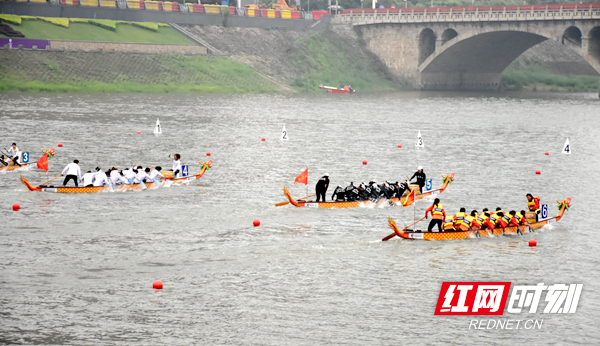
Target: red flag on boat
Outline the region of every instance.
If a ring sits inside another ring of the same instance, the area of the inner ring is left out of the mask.
[[[407,207],[413,204],[415,200],[416,193],[416,189],[414,187],[406,197],[405,201],[402,204],[403,207]]]
[[[48,156],[49,155],[45,154],[37,161],[37,166],[38,168],[43,170],[48,171]]]
[[[307,185],[308,183],[308,165],[305,171],[304,171],[299,175],[295,178],[294,184],[297,183],[299,183]]]

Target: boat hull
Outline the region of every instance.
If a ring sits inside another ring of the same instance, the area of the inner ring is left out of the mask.
[[[15,165],[4,166],[0,166],[0,172],[6,172],[16,170],[28,170],[32,167],[36,167],[31,164],[21,164],[21,166]]]
[[[297,207],[302,207],[323,208],[327,209],[346,208],[369,207],[374,207],[388,204],[395,205],[402,205],[406,199],[406,195],[401,198],[384,199],[376,201],[367,200],[359,201],[342,201],[320,202],[297,200],[294,199],[288,189],[284,185],[284,193],[291,204]],[[421,199],[425,197],[439,194],[443,192],[454,179],[454,172],[449,175],[444,177],[444,184],[438,189],[415,195],[415,200]]]
[[[56,193],[91,193],[108,192],[144,190],[141,184],[121,185],[116,185],[114,189],[112,185],[104,186],[80,187],[48,187],[42,186],[38,187],[34,186],[25,178],[21,174],[21,181],[30,191]],[[171,183],[175,185],[180,184],[184,184],[201,178],[209,167],[208,163],[203,163],[201,171],[195,175],[181,178],[173,179]],[[153,182],[145,183],[146,189],[154,189],[160,187],[160,186]]]
[[[529,225],[513,226],[507,227],[503,230],[502,228],[476,230],[464,231],[434,232],[425,232],[409,230],[400,230],[392,218],[388,216],[388,225],[393,229],[397,236],[405,239],[414,240],[454,240],[472,238],[488,237],[514,235],[518,235],[530,233],[546,225],[554,223],[560,220],[566,211],[570,206],[570,198],[567,198],[565,201],[559,202],[560,210],[557,215],[544,220],[531,223]]]

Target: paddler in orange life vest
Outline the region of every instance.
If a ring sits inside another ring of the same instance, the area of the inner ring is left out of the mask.
[[[427,214],[431,211],[432,219],[428,227],[428,232],[431,232],[436,223],[438,227],[438,232],[442,232],[442,228],[443,220],[446,219],[446,214],[440,201],[437,197],[431,206],[426,210],[425,214],[425,218],[427,218]]]

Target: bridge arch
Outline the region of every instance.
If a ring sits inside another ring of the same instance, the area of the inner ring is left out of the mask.
[[[449,41],[454,38],[458,36],[458,34],[455,29],[447,28],[449,29],[445,29],[442,34],[442,45],[446,44]]]
[[[562,39],[561,42],[562,44],[571,45],[577,47],[581,47],[582,45],[582,36],[583,36],[581,31],[578,27],[574,26],[569,26],[563,33]]]
[[[419,37],[419,55],[418,60],[419,64],[423,63],[428,57],[432,55],[435,51],[436,36],[433,30],[429,28],[425,28],[420,32]]]
[[[509,29],[497,31],[492,30],[467,33],[453,38],[446,42],[418,66],[420,89],[428,90],[498,90],[500,86],[501,73],[519,56],[528,49],[547,39],[564,40],[566,46],[574,49],[592,65],[600,73],[600,26],[583,31],[575,26],[568,26],[552,31],[542,31],[526,28],[522,30]],[[587,51],[581,50],[583,40],[587,40]]]

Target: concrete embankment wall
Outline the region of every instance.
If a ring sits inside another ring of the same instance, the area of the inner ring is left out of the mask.
[[[201,55],[207,55],[207,48],[194,45],[176,45],[154,44],[139,44],[125,43],[103,42],[66,41],[62,40],[50,40],[50,49],[55,50],[80,51],[116,52],[131,53],[165,54]]]
[[[313,30],[325,29],[332,18],[324,15],[319,23],[313,20],[297,19],[266,18],[258,17],[254,18],[235,15],[224,16],[220,14],[188,13],[141,10],[93,7],[82,6],[29,3],[19,3],[0,1],[0,13],[9,14],[49,17],[80,18],[87,18],[117,20],[144,22],[173,23],[179,24],[227,26],[232,27],[263,28],[280,28],[298,30],[308,29]]]

